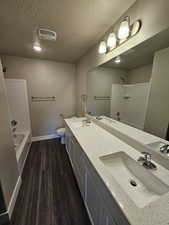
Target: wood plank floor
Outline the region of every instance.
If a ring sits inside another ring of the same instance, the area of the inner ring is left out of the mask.
[[[21,187],[14,210],[12,217],[11,224],[14,225],[91,225],[79,191],[67,154],[64,146],[60,144],[56,138],[52,140],[42,141],[33,143],[25,165],[22,177],[22,183]]]

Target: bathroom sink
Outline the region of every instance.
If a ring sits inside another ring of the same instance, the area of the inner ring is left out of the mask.
[[[81,121],[72,121],[71,124],[72,124],[74,128],[78,128],[83,126],[83,122]]]
[[[77,119],[73,121],[71,121],[72,126],[75,128],[85,127],[89,127],[92,123],[89,119],[85,118],[81,119]]]
[[[167,144],[163,142],[153,142],[155,143],[151,143],[147,145],[153,150],[160,153],[169,157],[169,150],[167,151],[161,151],[162,149],[161,148]]]
[[[125,153],[123,152],[117,152],[119,153],[108,154],[110,155],[101,156],[100,159],[104,165],[107,171],[107,172],[110,184],[112,176],[121,187],[122,189],[136,205],[137,207],[142,208],[161,197],[161,196],[169,191],[169,187],[154,175],[146,169],[144,167],[140,166],[138,162],[137,162]]]

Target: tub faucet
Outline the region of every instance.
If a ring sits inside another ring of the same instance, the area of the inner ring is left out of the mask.
[[[14,127],[19,123],[15,120],[12,120],[11,122],[11,126]]]

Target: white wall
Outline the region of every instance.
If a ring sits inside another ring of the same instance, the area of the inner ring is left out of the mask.
[[[50,134],[54,133],[57,127],[61,126],[62,121],[60,118],[60,113],[70,116],[74,114],[76,109],[76,92],[75,85],[76,83],[75,66],[74,64],[64,63],[60,63],[53,61],[44,60],[32,59],[10,56],[2,56],[2,60],[3,66],[7,67],[7,72],[5,75],[6,78],[24,79],[27,80],[28,87],[28,91],[30,107],[30,111],[33,136],[38,136]],[[50,102],[31,102],[31,96],[43,96],[41,97],[50,96],[56,96],[56,101]]]
[[[111,52],[107,54],[101,55],[98,54],[98,44],[88,51],[79,61],[77,65],[77,76],[78,74],[77,81],[77,111],[80,115],[82,113],[80,107],[80,96],[87,93],[87,75],[88,71],[106,62],[116,56],[132,48],[142,42],[152,37],[156,34],[168,28],[169,26],[168,13],[169,15],[169,1],[165,0],[137,0],[133,6],[128,10],[126,12],[122,17],[123,19],[126,15],[131,17],[131,23],[138,19],[142,19],[142,27],[139,33],[134,37],[129,40],[128,41]],[[112,31],[113,27],[116,31],[119,24],[120,20],[106,33]],[[105,38],[108,36],[105,34]]]
[[[117,117],[117,112],[121,113],[120,114],[119,116],[120,116],[121,120],[124,120],[124,97],[123,99],[125,92],[124,85],[120,84],[112,84],[111,93],[111,104],[110,108],[111,114],[111,118],[115,119],[116,121],[119,117]]]
[[[107,96],[111,97],[111,92],[112,84],[118,84],[122,83],[121,77],[125,79],[126,79],[126,72],[122,70],[110,68],[98,67],[88,73],[88,91],[87,96],[88,94],[87,104],[87,108],[88,112],[91,112],[96,114],[97,115],[103,115],[110,116],[110,100],[96,100],[95,101],[94,96]]]
[[[18,122],[17,127],[17,131],[19,132],[28,131],[30,132],[31,131],[30,122],[30,118],[29,105],[28,98],[27,85],[26,80],[18,79],[5,79],[6,86],[7,90],[8,101],[10,110],[10,116],[11,120],[15,120]]]
[[[143,83],[149,82],[151,78],[152,74],[152,64],[147,65],[143,66],[142,66],[128,71],[127,82],[128,84]]]
[[[150,85],[149,83],[138,83],[140,84],[121,85],[117,85],[113,84],[112,86],[112,90],[111,111],[111,116],[112,118],[117,119],[117,112],[120,112],[120,117],[121,121],[135,127],[139,129],[143,129],[144,127],[146,111],[149,93],[149,89]]]
[[[150,84],[148,83],[136,83],[138,84],[126,85],[125,86],[125,95],[131,97],[128,99],[124,99],[124,122],[128,123],[130,125],[140,129],[144,129],[145,117],[146,117],[147,103],[148,101]]]
[[[147,109],[147,112],[145,124],[145,131],[149,132],[160,137],[165,138],[169,122],[169,48],[168,48],[161,50],[156,53],[154,59],[151,85],[149,101]]]
[[[9,109],[7,100],[7,96],[5,87],[5,83],[2,70],[1,61],[0,63],[0,179],[1,183],[7,208],[8,208],[15,186],[19,176],[19,173],[17,163],[12,136],[10,126]]]

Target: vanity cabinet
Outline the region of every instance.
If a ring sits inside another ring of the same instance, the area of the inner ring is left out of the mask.
[[[127,220],[123,214],[115,201],[111,195],[93,166],[85,153],[69,129],[67,127],[66,136],[66,147],[72,166],[78,185],[86,207],[90,218],[93,225],[129,225]]]
[[[119,224],[113,219],[109,210],[109,205],[107,205],[106,201],[111,201],[111,198],[107,199],[104,193],[105,191],[104,192],[105,187],[103,186],[103,182],[98,175],[92,165],[86,157],[85,162],[87,179],[86,180],[87,184],[86,185],[86,204],[94,225],[117,225]],[[120,222],[119,225],[121,225]]]
[[[79,145],[73,136],[71,132],[67,128],[66,134],[65,141],[67,153],[68,153],[71,164],[77,181],[81,194],[84,200],[85,200],[86,192],[86,175],[85,164],[82,152]]]
[[[76,177],[77,182],[83,198],[85,201],[86,197],[86,175],[85,162],[83,156],[83,155],[79,146],[76,141],[72,138],[71,143],[72,141],[72,150],[71,148],[72,153],[70,153],[70,157],[72,157],[72,161],[74,170],[74,173]]]
[[[87,188],[86,193],[86,204],[88,208],[88,210],[90,213],[90,215],[93,221],[93,225],[94,224],[100,225],[99,221],[100,217],[99,219],[100,215],[99,217],[101,210],[101,202],[99,201],[100,199],[96,190],[97,190],[97,187],[95,187],[94,180],[93,180],[91,175],[87,172],[87,176],[86,183],[87,181],[86,190]],[[104,223],[103,223],[103,224],[107,225]]]

